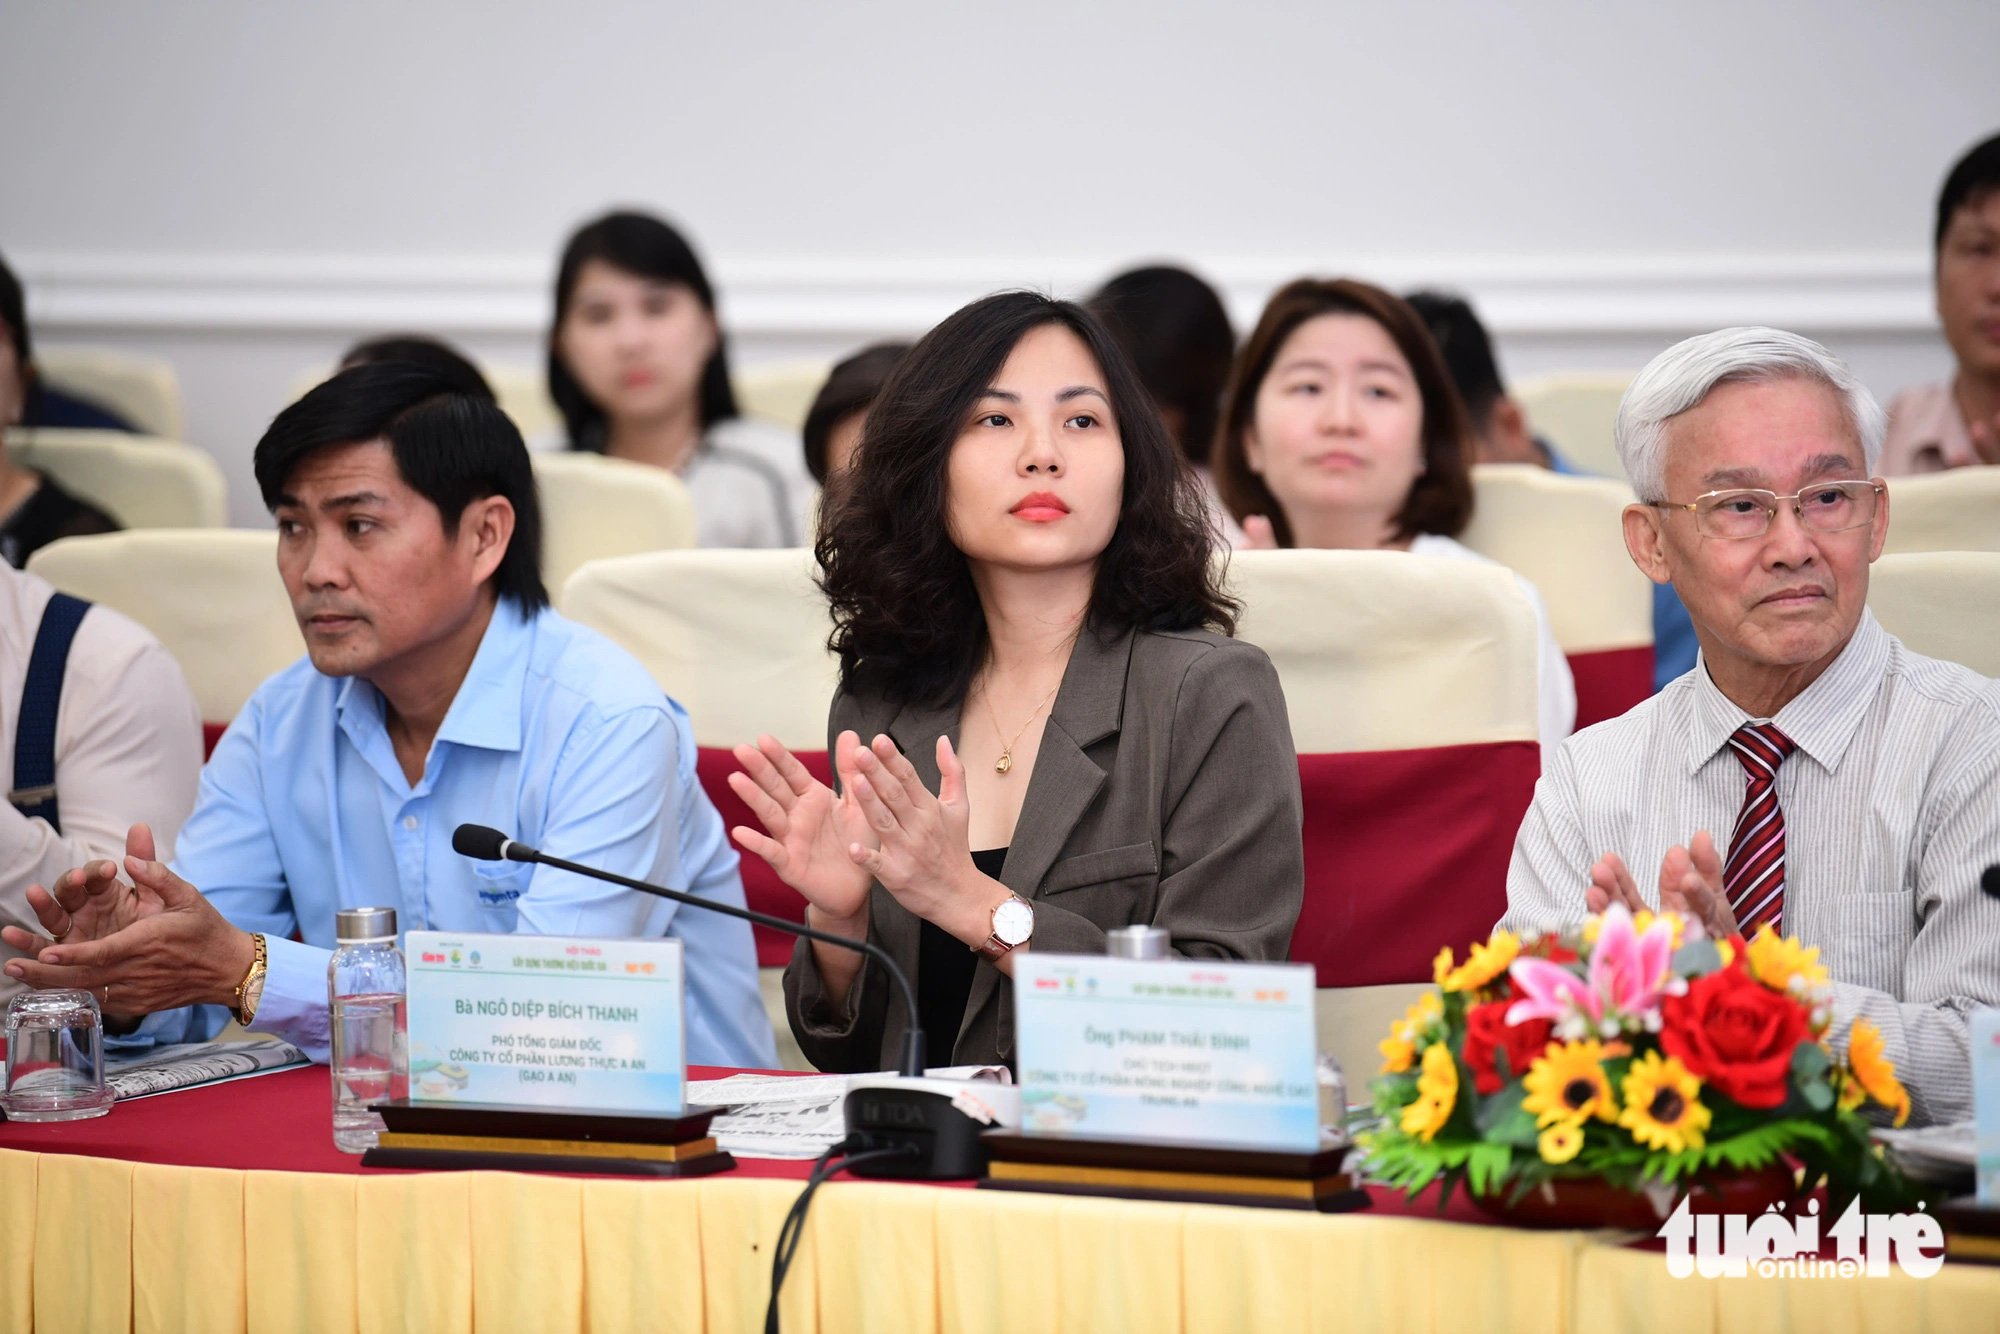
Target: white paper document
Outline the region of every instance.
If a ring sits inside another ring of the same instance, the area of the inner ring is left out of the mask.
[[[744,1157],[813,1160],[846,1136],[843,1103],[852,1081],[862,1076],[836,1075],[785,1076],[744,1073],[717,1080],[691,1081],[686,1090],[690,1105],[723,1106],[731,1109],[715,1118],[710,1129],[719,1149]],[[966,1066],[927,1071],[936,1078],[1009,1082],[1005,1067]]]

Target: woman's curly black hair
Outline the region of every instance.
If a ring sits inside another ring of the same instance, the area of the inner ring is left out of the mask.
[[[978,299],[941,322],[908,352],[873,405],[845,485],[827,503],[815,549],[835,624],[828,644],[839,657],[842,690],[933,707],[963,699],[985,658],[988,632],[965,556],[953,543],[948,528],[947,466],[954,445],[1017,342],[1031,330],[1054,323],[1069,329],[1085,344],[1101,369],[1125,457],[1120,521],[1098,563],[1087,622],[1094,633],[1207,628],[1233,634],[1237,604],[1222,591],[1211,557],[1219,543],[1199,480],[1183,462],[1128,358],[1098,319],[1076,304],[1028,291],[1009,291]]]

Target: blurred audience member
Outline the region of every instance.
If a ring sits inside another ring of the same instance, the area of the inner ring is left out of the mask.
[[[52,479],[11,460],[3,437],[6,429],[30,423],[29,405],[38,395],[23,289],[10,268],[0,259],[0,561],[19,568],[35,550],[60,538],[116,531],[120,525],[107,513],[67,492]]]
[[[1468,412],[1479,463],[1528,463],[1560,474],[1581,475],[1547,440],[1535,435],[1522,407],[1506,393],[1488,332],[1469,303],[1461,297],[1424,290],[1405,298],[1425,321]],[[1653,588],[1653,621],[1655,656],[1654,690],[1693,668],[1698,649],[1692,623],[1671,582]]]
[[[1221,298],[1209,284],[1184,268],[1163,265],[1137,268],[1114,276],[1086,303],[1127,352],[1179,450],[1201,478],[1209,494],[1211,510],[1224,538],[1233,546],[1242,544],[1243,535],[1216,495],[1207,467],[1236,345],[1235,333]]]
[[[1478,561],[1488,560],[1455,540],[1472,516],[1471,450],[1465,412],[1438,351],[1415,310],[1391,293],[1354,280],[1300,279],[1276,292],[1241,351],[1228,393],[1214,456],[1214,475],[1220,494],[1254,546],[1392,550]],[[1535,609],[1540,634],[1539,727],[1545,755],[1573,729],[1577,702],[1568,663],[1553,637],[1541,596],[1527,580],[1518,581]]]
[[[1423,320],[1437,346],[1466,411],[1477,463],[1528,463],[1565,475],[1578,472],[1548,441],[1534,434],[1523,408],[1506,393],[1488,332],[1467,300],[1457,296],[1434,291],[1419,291],[1404,298]]]
[[[881,342],[861,349],[834,365],[808,411],[802,429],[803,457],[813,481],[823,485],[846,470],[860,441],[869,410],[911,345],[903,342]]]
[[[337,369],[342,371],[363,365],[398,363],[420,366],[449,381],[458,392],[496,402],[496,395],[474,362],[449,344],[431,336],[416,334],[395,334],[366,339],[349,348],[341,358]]]
[[[50,887],[64,870],[89,860],[114,857],[123,850],[127,825],[135,819],[149,825],[160,847],[169,852],[195,801],[202,761],[200,718],[195,700],[177,663],[150,633],[118,612],[59,596],[50,583],[0,564],[0,762],[9,778],[9,801],[0,802],[0,924],[33,928],[30,886]],[[0,973],[0,1004],[21,988],[19,981]],[[33,895],[48,907],[45,889]],[[16,953],[0,945],[0,959]]]
[[[801,545],[811,489],[795,436],[778,426],[741,418],[730,379],[725,336],[718,322],[713,288],[690,244],[675,229],[652,215],[616,211],[585,225],[569,239],[560,261],[548,355],[549,390],[566,423],[569,447],[667,468],[685,480],[696,504],[698,544],[705,547],[787,547]]]
[[[1944,381],[1904,389],[1891,403],[1882,467],[1885,476],[1932,472],[1969,465],[2000,463],[2000,134],[1973,147],[1953,166],[1939,194],[1934,233],[1935,301],[1943,332],[1956,361],[1955,375]]]

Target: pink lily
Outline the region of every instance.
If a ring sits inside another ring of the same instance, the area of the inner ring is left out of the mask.
[[[1573,1039],[1599,1034],[1610,1037],[1627,1024],[1657,1031],[1661,996],[1672,987],[1673,922],[1668,918],[1656,918],[1643,933],[1637,932],[1628,909],[1615,904],[1604,913],[1585,977],[1580,979],[1570,968],[1543,959],[1516,959],[1509,973],[1525,995],[1506,1012],[1509,1025],[1540,1017],[1554,1022],[1562,1036]]]

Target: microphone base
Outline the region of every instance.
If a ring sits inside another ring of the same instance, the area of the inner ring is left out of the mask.
[[[888,1077],[852,1085],[844,1101],[845,1124],[859,1150],[914,1148],[913,1154],[858,1164],[850,1174],[855,1177],[906,1180],[956,1180],[983,1178],[987,1173],[988,1155],[982,1132],[1018,1121],[1018,1089],[988,1082],[927,1078]]]

